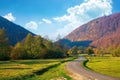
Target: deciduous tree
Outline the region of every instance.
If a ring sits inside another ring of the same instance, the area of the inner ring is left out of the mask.
[[[10,51],[11,50],[10,47],[8,38],[4,29],[0,29],[0,60],[8,60],[9,59]]]

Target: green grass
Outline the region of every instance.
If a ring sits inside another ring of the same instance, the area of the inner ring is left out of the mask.
[[[65,71],[64,66],[66,64],[62,63],[64,64],[61,64],[58,66],[54,68],[52,68],[46,72],[42,75],[37,75],[34,77],[30,79],[30,78],[26,80],[55,80],[59,79],[64,78],[68,80],[73,80],[68,76],[65,74],[68,72]]]
[[[70,60],[72,59],[47,59],[45,60],[22,60],[6,61],[0,61],[0,80],[31,80],[29,79],[36,80],[48,80],[52,78],[61,77],[71,78],[67,76],[65,71],[64,69],[64,65],[66,61]]]
[[[89,60],[86,65],[88,68],[97,72],[107,75],[118,78],[120,78],[120,57],[110,57],[106,56],[108,57],[90,57],[88,58]]]

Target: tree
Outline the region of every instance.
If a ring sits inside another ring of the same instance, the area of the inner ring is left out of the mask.
[[[28,55],[27,54],[24,48],[20,42],[18,42],[12,50],[11,55],[10,54],[11,59],[26,59]]]
[[[73,46],[72,49],[72,54],[74,55],[78,55],[77,50],[78,50],[76,46]]]
[[[24,40],[24,47],[28,55],[27,58],[32,58],[33,56],[33,52],[32,54],[33,50],[32,52],[33,47],[34,37],[30,34],[28,34]]]
[[[99,56],[100,54],[98,49],[96,48],[93,49],[93,50],[96,56]]]
[[[52,42],[53,41],[47,40],[46,39],[45,43],[44,43],[47,49],[53,49],[54,47],[52,46],[54,46]]]
[[[69,55],[73,54],[72,53],[72,50],[70,48],[67,53]]]
[[[89,56],[90,55],[94,54],[94,52],[92,48],[90,47],[89,46],[86,50],[86,52]]]
[[[14,59],[36,59],[40,58],[38,59],[43,58],[60,58],[65,57],[64,51],[65,51],[62,45],[59,43],[56,45],[55,45],[49,40],[44,39],[40,36],[39,35],[35,36],[33,36],[30,34],[29,33],[23,41],[21,45],[21,43],[17,43],[13,49],[11,54],[11,58]]]
[[[111,46],[107,48],[107,53],[112,54],[110,55],[114,56],[113,50],[115,49],[113,48],[115,47]]]
[[[103,57],[105,53],[106,53],[104,48],[100,48],[99,51],[99,55]]]
[[[117,47],[117,48],[112,51],[112,56],[115,57],[120,57],[120,46]]]
[[[11,50],[10,47],[8,38],[4,29],[0,29],[0,60],[8,60],[9,59],[10,51]]]
[[[73,46],[72,48],[68,50],[67,54],[72,55],[78,55],[78,50],[76,46]]]
[[[82,54],[85,53],[84,50],[85,52],[85,48],[86,47],[80,46],[78,48],[78,54]]]
[[[78,50],[77,52],[78,54],[82,54],[84,52],[82,50]]]
[[[35,36],[34,38],[33,49],[32,47],[33,58],[44,58],[45,53],[46,54],[45,50],[47,50],[45,44],[44,46],[43,39],[39,36]]]

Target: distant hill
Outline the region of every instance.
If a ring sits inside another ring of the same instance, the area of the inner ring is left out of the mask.
[[[36,35],[34,34],[33,33],[18,25],[13,23],[14,22],[11,22],[4,18],[0,16],[0,28],[4,28],[6,32],[9,39],[11,45],[13,45],[17,43],[19,41],[23,40],[29,32],[30,33],[33,35]]]
[[[89,45],[96,47],[107,47],[112,46],[116,47],[116,46],[120,45],[120,13],[116,13],[111,15],[98,18],[91,21],[86,24],[83,25],[79,27],[65,37],[64,39],[70,40],[72,42],[76,42],[77,40],[77,42],[81,41],[79,42],[84,41],[91,41],[91,43]]]
[[[61,40],[54,42],[57,43],[61,43],[62,45],[66,45],[70,47],[77,46],[81,46],[88,47],[92,41],[90,40],[88,40],[84,41],[86,40],[82,41],[73,41],[73,42],[67,39],[59,39]]]

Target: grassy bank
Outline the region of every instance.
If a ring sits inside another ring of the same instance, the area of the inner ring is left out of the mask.
[[[89,57],[88,59],[89,61],[84,65],[87,67],[92,70],[97,72],[100,73],[114,77],[119,78],[120,78],[120,68],[119,70],[120,66],[120,57]]]
[[[50,80],[52,78],[62,77],[71,78],[67,76],[65,70],[64,71],[64,66],[65,62],[69,61],[70,60],[72,59],[56,59],[58,60],[53,59],[49,59],[47,60],[23,60],[7,61],[0,61],[0,80],[31,80],[29,79],[34,80]]]
[[[48,71],[41,75],[36,75],[35,77],[27,79],[28,80],[58,80],[56,79],[65,80],[72,80],[67,74],[66,76],[66,72],[64,68],[65,63],[62,64],[54,68],[49,69]]]

